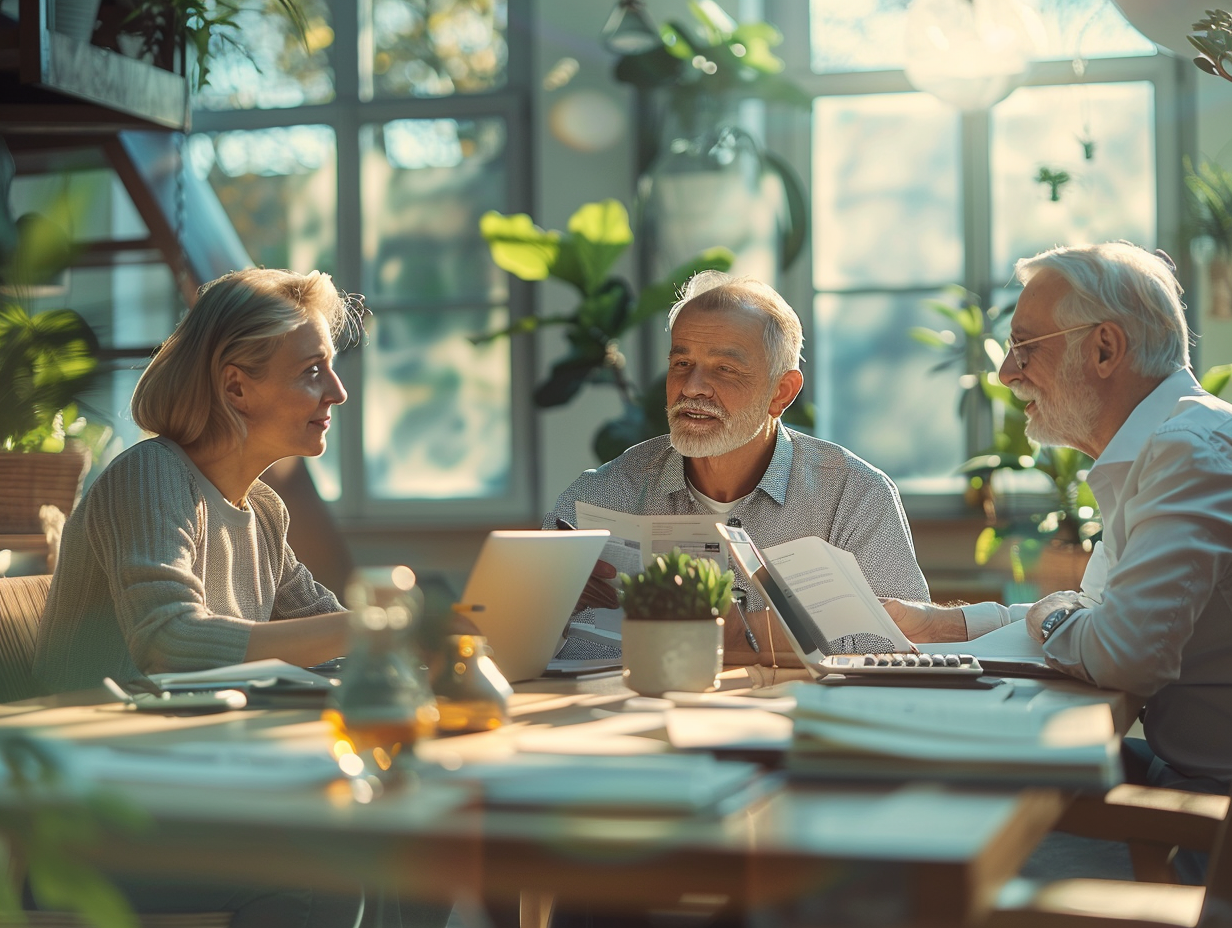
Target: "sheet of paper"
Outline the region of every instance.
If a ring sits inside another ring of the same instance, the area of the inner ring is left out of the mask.
[[[785,750],[790,744],[792,736],[792,720],[786,716],[756,708],[675,708],[666,712],[666,726],[671,746],[681,750],[746,749]]]
[[[712,514],[651,516],[635,515],[612,510],[579,501],[575,505],[578,527],[584,529],[606,529],[612,534],[600,558],[616,566],[617,571],[633,575],[639,573],[656,555],[669,552],[676,547],[696,557],[708,557],[727,565],[726,549],[715,527],[715,518]],[[619,633],[623,609],[594,610],[596,628]],[[612,581],[614,587],[619,581]]]
[[[268,659],[199,671],[152,674],[150,679],[161,686],[172,684],[218,684],[222,683],[249,684],[260,681],[275,680],[313,686],[328,687],[333,686],[328,678],[301,667],[276,659]]]
[[[921,651],[928,653],[967,653],[981,659],[985,658],[1021,661],[1031,663],[1046,664],[1040,644],[1028,635],[1026,621],[1013,622],[966,642],[923,643],[917,644]]]
[[[827,639],[832,640],[843,636],[864,633],[889,639],[897,650],[910,651],[911,644],[890,617],[868,584],[854,555],[834,546],[815,536],[809,536],[763,549],[763,553],[779,572]]]
[[[456,771],[424,772],[425,779],[478,783],[489,805],[601,812],[664,814],[693,814],[713,807],[721,800],[752,783],[762,772],[756,764],[717,760],[705,754],[656,754],[648,756],[599,757],[535,754],[518,754],[499,764],[466,764]]]

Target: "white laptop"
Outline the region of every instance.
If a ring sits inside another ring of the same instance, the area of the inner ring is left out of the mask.
[[[606,530],[534,531],[492,531],[486,539],[463,593],[462,603],[484,609],[467,614],[487,638],[495,662],[509,682],[539,678],[562,643],[562,633],[611,532]]]

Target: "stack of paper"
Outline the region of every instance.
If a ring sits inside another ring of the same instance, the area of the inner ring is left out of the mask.
[[[708,755],[666,755],[611,757],[528,755],[522,754],[496,764],[468,764],[455,771],[439,770],[434,777],[478,784],[488,805],[495,806],[611,814],[688,815],[706,812],[722,813],[728,811],[728,801],[739,801],[761,773],[757,764],[716,760]]]
[[[826,777],[905,780],[934,779],[1023,784],[1043,784],[1104,789],[1120,782],[1119,741],[1107,703],[1058,706],[1054,700],[1013,699],[1013,684],[982,691],[915,688],[831,687],[803,684],[796,687],[797,706],[793,713],[793,738],[787,761],[790,770]]]

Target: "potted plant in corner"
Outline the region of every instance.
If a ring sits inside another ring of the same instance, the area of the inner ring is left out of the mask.
[[[89,426],[77,416],[76,400],[92,383],[97,365],[98,341],[87,321],[72,309],[60,308],[31,313],[28,308],[35,297],[47,291],[69,261],[70,242],[58,224],[38,214],[28,214],[9,226],[16,234],[0,257],[0,502],[0,535],[43,534],[39,509],[52,504],[67,516],[77,500],[92,454],[83,439],[106,430]]]
[[[709,558],[696,558],[677,549],[658,557],[637,577],[621,574],[621,601],[625,614],[622,630],[623,677],[626,686],[643,695],[656,696],[669,691],[702,692],[714,688],[716,675],[722,670],[724,617],[732,606],[733,571],[723,570]]]

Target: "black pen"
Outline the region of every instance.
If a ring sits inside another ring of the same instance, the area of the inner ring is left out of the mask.
[[[732,598],[742,622],[744,625],[744,634],[747,642],[754,653],[760,653],[760,645],[753,632],[745,614],[744,606],[747,601],[747,594],[744,590],[737,588],[732,590]]]

